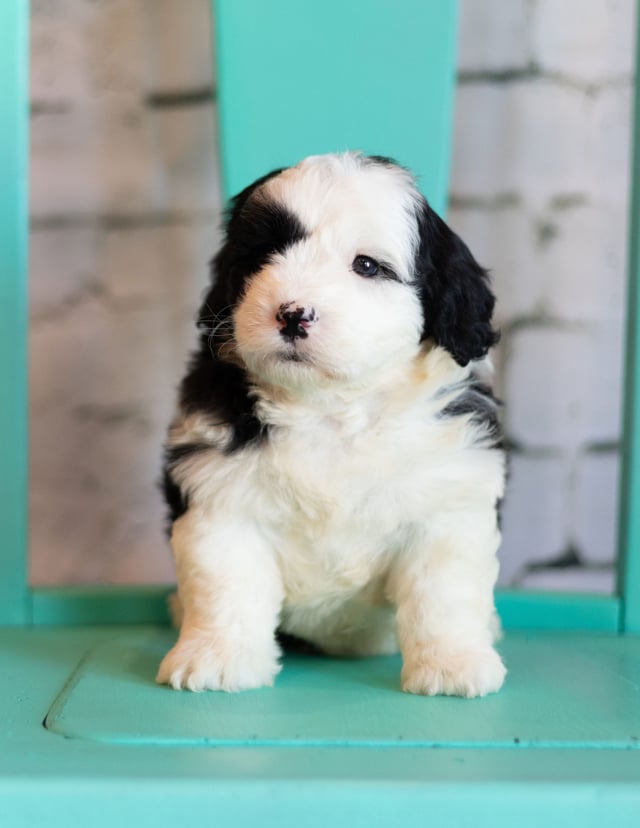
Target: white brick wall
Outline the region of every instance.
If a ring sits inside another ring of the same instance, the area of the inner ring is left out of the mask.
[[[506,402],[505,425],[513,446],[512,475],[505,504],[501,581],[536,588],[612,590],[618,465],[630,136],[630,107],[634,2],[630,0],[533,0],[521,3],[481,3],[463,0],[459,87],[456,110],[451,221],[485,265],[492,269],[503,339],[496,357],[500,390]],[[564,558],[577,564],[560,568],[540,568],[544,561]]]
[[[215,244],[220,206],[208,0],[32,0],[31,327],[32,536],[31,574],[35,583],[161,581],[172,579],[171,563],[162,533],[162,504],[155,488],[161,441],[192,329],[190,322]],[[628,192],[633,0],[462,0],[450,221],[493,275],[503,340],[496,356],[499,389],[506,402],[505,424],[513,449],[511,483],[504,507],[503,582],[539,588],[612,589],[619,432],[626,217]],[[545,567],[555,557],[573,565]]]

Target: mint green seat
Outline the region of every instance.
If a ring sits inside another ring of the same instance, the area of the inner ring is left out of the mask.
[[[27,227],[27,2],[6,0],[0,6],[0,350],[0,828],[70,825],[178,825],[291,826],[435,824],[485,826],[640,825],[640,338],[636,318],[640,272],[640,94],[637,90],[630,271],[624,474],[621,499],[619,592],[609,597],[501,593],[497,600],[507,631],[502,648],[510,673],[502,693],[480,700],[411,697],[400,693],[398,657],[351,661],[289,654],[275,688],[234,695],[177,693],[153,684],[156,668],[174,635],[167,625],[162,589],[31,590],[26,577],[27,520],[26,273]],[[310,153],[351,148],[395,156],[420,174],[424,191],[439,210],[445,209],[454,78],[455,3],[451,0],[341,0],[216,0],[216,14],[223,174],[227,196],[270,168],[291,163]]]

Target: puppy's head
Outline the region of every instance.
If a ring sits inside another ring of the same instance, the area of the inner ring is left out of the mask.
[[[317,384],[321,380],[333,382],[367,382],[376,372],[393,369],[414,356],[426,339],[445,348],[461,366],[484,355],[497,338],[490,325],[494,302],[484,270],[477,264],[465,245],[430,208],[408,172],[388,159],[349,154],[310,157],[297,166],[267,175],[239,194],[232,203],[225,244],[213,262],[214,281],[198,317],[220,359],[237,359],[259,380],[290,388]]]

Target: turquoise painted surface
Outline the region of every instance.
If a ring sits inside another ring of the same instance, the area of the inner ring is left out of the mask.
[[[293,0],[214,0],[219,92],[220,139],[225,196],[232,195],[269,170],[293,164],[310,154],[351,149],[391,156],[418,174],[423,191],[438,211],[445,211],[448,184],[452,109],[455,73],[456,2],[448,0],[428,4],[421,0],[341,0],[306,2]]]
[[[622,628],[627,631],[640,632],[640,322],[640,74],[640,3],[637,16],[635,105],[632,141],[632,177],[629,236],[627,316],[624,416],[619,534],[620,590],[623,596],[623,609]]]
[[[76,626],[110,624],[169,624],[167,597],[176,588],[152,586],[125,587],[97,586],[39,589],[33,591],[32,602],[32,620],[35,625],[50,626],[60,625],[69,626]]]
[[[33,591],[33,624],[45,626],[65,625],[76,626],[103,624],[168,623],[166,599],[172,588],[161,586],[137,587],[103,587],[77,587],[41,589]],[[573,630],[615,632],[619,629],[620,600],[612,596],[514,591],[498,591],[496,597],[497,606],[505,629]]]
[[[193,820],[203,825],[230,823],[236,826],[383,826],[441,820],[441,824],[498,828],[580,825],[585,828],[637,826],[640,809],[640,750],[604,747],[529,747],[514,742],[511,747],[406,746],[389,748],[346,745],[273,746],[117,744],[61,737],[44,729],[42,719],[87,654],[102,646],[116,658],[122,652],[115,676],[121,708],[139,705],[139,694],[147,694],[157,648],[166,633],[152,629],[83,629],[71,630],[0,631],[3,669],[0,673],[0,809],[2,828],[88,824],[100,828],[112,828],[113,824],[171,826]],[[532,640],[523,635],[513,639],[511,686],[526,680],[539,697],[550,697],[548,728],[555,724],[559,734],[567,733],[557,700],[560,693],[576,697],[576,707],[588,730],[602,715],[618,735],[637,721],[637,704],[629,708],[633,688],[640,682],[637,638],[544,634]],[[170,696],[177,710],[171,715],[187,718],[189,705],[201,712],[206,697],[157,689],[158,696]],[[455,715],[469,703],[461,699],[437,726],[440,739],[455,735]],[[466,728],[490,730],[483,711],[486,701],[471,702],[475,712],[465,714]],[[161,727],[158,717],[163,709],[153,704],[137,716],[137,729]],[[110,700],[110,667],[102,690],[93,697],[94,717],[99,726],[102,705]],[[530,640],[547,649],[543,663],[526,655]],[[392,690],[388,691],[399,704],[423,702],[426,710],[434,700],[409,698]],[[137,663],[130,660],[145,635],[151,647]],[[309,727],[327,711],[317,704],[307,711]],[[210,707],[207,721],[196,715],[197,722],[213,729],[216,710]],[[531,723],[537,703],[531,695],[531,706],[521,711]],[[362,685],[365,695],[376,671],[367,671]],[[327,705],[340,704],[337,681]],[[515,739],[519,733],[505,721],[499,727]],[[372,685],[377,699],[386,704],[382,687]],[[500,721],[495,710],[487,717],[497,726]],[[509,689],[495,699],[508,702]],[[569,708],[569,724],[578,720]],[[566,652],[573,653],[564,667]]]
[[[0,449],[0,624],[23,623],[28,620],[29,610],[26,569],[27,529],[27,436],[28,420],[27,397],[27,192],[28,183],[27,146],[28,134],[27,37],[28,3],[23,0],[5,0],[0,6],[0,77],[2,84],[0,101]]]
[[[608,631],[615,632],[620,629],[621,602],[618,597],[604,595],[551,592],[515,591],[498,591],[496,595],[496,604],[504,629]]]
[[[351,660],[299,654],[287,654],[274,687],[242,693],[181,693],[153,684],[158,664],[175,639],[170,631],[142,631],[134,634],[126,632],[95,648],[83,658],[50,708],[44,725],[54,733],[70,738],[125,744],[164,744],[222,746],[365,746],[381,748],[444,747],[540,748],[544,747],[640,749],[640,704],[640,637],[623,642],[618,637],[509,633],[499,647],[509,671],[503,690],[484,699],[428,698],[403,694],[400,687],[400,656]],[[96,716],[96,699],[101,707]]]

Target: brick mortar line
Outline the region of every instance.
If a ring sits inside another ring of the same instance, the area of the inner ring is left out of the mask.
[[[507,191],[489,196],[466,195],[462,194],[450,193],[449,198],[449,208],[460,210],[482,210],[493,211],[520,206],[523,204],[523,197],[517,192]]]
[[[521,82],[548,81],[592,95],[608,90],[630,88],[633,84],[633,73],[607,77],[597,80],[588,80],[564,73],[543,70],[534,64],[526,67],[510,67],[503,69],[479,69],[461,70],[457,72],[457,82],[459,86],[468,86],[484,84],[499,86]],[[140,94],[140,103],[151,109],[180,109],[215,104],[217,100],[217,90],[215,86],[204,85],[172,90],[159,90]],[[67,114],[75,108],[78,100],[66,98],[54,100],[40,100],[36,98],[31,100],[30,111],[32,116],[55,114]]]
[[[211,104],[215,104],[217,99],[217,89],[212,86],[202,86],[183,89],[167,90],[160,90],[148,92],[141,91],[136,97],[141,105],[155,110],[188,108]],[[34,117],[41,116],[66,114],[78,109],[84,108],[88,102],[95,102],[96,96],[88,98],[73,98],[63,97],[55,99],[40,99],[36,97],[30,100],[30,115]],[[110,94],[106,92],[97,96]],[[130,98],[129,92],[126,99]]]
[[[511,335],[520,331],[533,329],[552,330],[579,333],[592,333],[602,321],[597,319],[571,319],[542,313],[528,315],[516,316],[501,323],[501,329],[503,336]]]
[[[514,191],[503,191],[488,196],[450,192],[449,197],[449,208],[454,210],[467,211],[475,210],[480,211],[493,212],[506,209],[527,207],[526,199],[521,193]],[[589,206],[593,203],[592,197],[589,193],[577,191],[566,191],[549,195],[547,202],[540,209],[556,213]],[[541,211],[537,210],[536,214]]]
[[[162,211],[142,213],[72,213],[52,214],[41,216],[33,214],[30,218],[30,230],[34,232],[58,229],[83,228],[110,229],[133,229],[159,227],[173,225],[205,224],[212,221],[217,222],[222,214],[222,207],[196,210],[172,211]]]
[[[188,89],[178,90],[159,91],[151,92],[145,95],[144,100],[145,105],[153,109],[169,109],[205,105],[215,102],[217,97],[217,91],[215,87],[208,85],[198,87],[193,87]]]
[[[469,86],[478,84],[491,84],[498,86],[521,82],[548,81],[583,92],[588,95],[594,95],[606,90],[631,88],[633,84],[633,77],[631,71],[627,74],[607,77],[597,80],[588,80],[560,72],[546,71],[534,65],[520,68],[514,67],[501,70],[462,70],[457,73],[457,83],[461,86]]]
[[[542,444],[534,445],[528,444],[520,440],[513,439],[506,433],[504,444],[507,452],[514,457],[526,459],[557,459],[563,462],[583,459],[584,457],[605,456],[611,456],[618,455],[621,450],[621,441],[614,439],[604,442],[584,442],[576,449],[566,449],[559,445]]]

